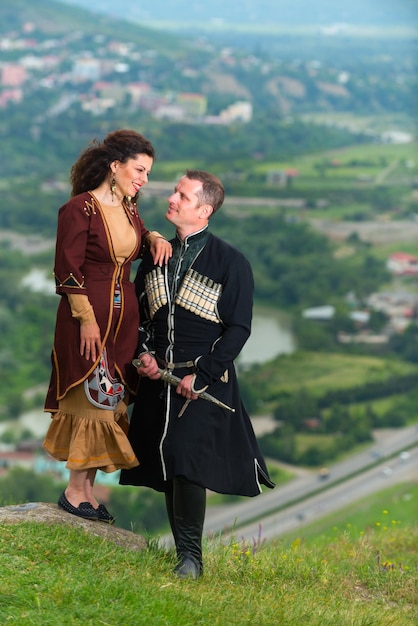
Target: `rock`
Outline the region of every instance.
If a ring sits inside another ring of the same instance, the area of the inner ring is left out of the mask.
[[[11,505],[0,508],[0,524],[28,522],[37,522],[49,524],[63,524],[80,530],[113,542],[120,546],[130,550],[142,550],[146,548],[146,542],[143,537],[132,532],[118,527],[100,522],[83,519],[61,510],[56,504],[31,502],[18,505]]]

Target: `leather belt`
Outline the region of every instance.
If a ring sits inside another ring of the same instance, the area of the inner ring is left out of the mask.
[[[163,359],[156,357],[157,358],[157,362],[165,369],[171,370],[183,368],[194,368],[195,364],[193,360],[182,362],[173,363],[175,362],[168,362]]]

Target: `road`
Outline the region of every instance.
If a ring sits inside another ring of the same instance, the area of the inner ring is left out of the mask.
[[[330,477],[325,481],[320,481],[317,473],[301,476],[280,487],[265,491],[259,496],[221,507],[208,507],[204,529],[205,534],[222,533],[223,537],[234,536],[251,541],[257,537],[261,526],[263,539],[269,540],[300,527],[341,508],[355,501],[398,482],[418,478],[418,426],[388,431],[387,436],[364,451],[330,467]],[[399,459],[399,452],[416,444],[410,451],[410,458],[404,462]],[[169,536],[161,538],[162,542],[171,545],[173,539]]]
[[[223,535],[224,539],[236,537],[240,540],[245,540],[252,544],[260,534],[261,540],[271,540],[289,532],[292,532],[326,515],[333,513],[355,501],[366,497],[375,492],[404,481],[416,480],[418,476],[418,446],[410,451],[410,457],[406,462],[397,458],[389,464],[384,463],[356,476],[317,495],[291,506],[280,512],[268,515],[259,520],[246,525]]]
[[[378,245],[380,244],[397,243],[398,245],[411,240],[416,241],[418,234],[418,221],[409,220],[401,220],[381,221],[373,220],[361,222],[351,221],[336,221],[324,219],[310,218],[308,220],[312,227],[325,235],[335,241],[345,241],[351,234],[356,233],[362,241]]]

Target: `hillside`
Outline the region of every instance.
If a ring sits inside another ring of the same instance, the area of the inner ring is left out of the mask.
[[[150,4],[133,5],[127,0],[120,0],[117,4],[111,0],[90,0],[89,5],[92,10],[116,16],[129,15],[131,20],[145,22],[149,21],[156,22],[161,21],[167,23],[173,21],[179,25],[211,24],[215,26],[221,22],[232,27],[237,24],[266,25],[274,23],[288,25],[299,25],[303,24],[320,25],[342,22],[360,25],[387,26],[411,25],[416,21],[418,8],[415,0],[401,0],[397,2],[390,0],[342,0],[337,3],[333,0],[318,0],[314,3],[309,0],[246,0],[240,2],[226,2],[222,0],[213,0],[209,3],[202,0],[191,3],[185,0],[155,0]],[[60,0],[70,4],[85,6],[84,0]]]
[[[48,180],[48,191],[60,191],[54,180],[57,172],[68,172],[71,162],[89,139],[119,125],[145,129],[157,145],[160,160],[197,159],[207,167],[222,164],[238,170],[250,169],[255,161],[273,161],[321,149],[380,139],[371,119],[365,127],[337,120],[334,115],[369,116],[375,121],[384,116],[397,128],[410,130],[414,125],[416,95],[415,44],[399,37],[389,41],[381,38],[354,40],[338,37],[325,40],[316,36],[267,39],[249,50],[240,48],[241,39],[228,49],[195,37],[176,37],[134,24],[129,11],[119,20],[89,11],[51,0],[40,0],[35,6],[31,0],[7,0],[0,5],[0,32],[3,67],[0,86],[0,136],[7,155],[2,172],[6,187],[25,169],[37,180]],[[15,181],[12,185],[23,197],[30,184],[25,176],[25,190]],[[28,200],[13,193],[12,203],[22,205]],[[13,229],[14,213],[1,226]],[[319,128],[314,116],[324,115]]]
[[[168,35],[161,36],[153,30],[126,21],[122,12],[119,20],[115,20],[115,16],[109,17],[96,10],[92,3],[88,3],[88,9],[83,1],[80,6],[70,5],[52,0],[37,0],[35,4],[29,0],[3,0],[0,4],[0,34],[13,35],[13,31],[21,32],[22,24],[26,24],[27,34],[30,34],[34,25],[39,30],[51,36],[66,37],[58,43],[65,46],[67,37],[77,40],[81,33],[88,33],[91,37],[98,33],[110,36],[119,30],[124,31],[126,37],[140,38],[143,45],[157,45],[166,50],[175,50],[180,44],[180,40],[176,37]],[[7,48],[2,48],[3,55]],[[187,48],[187,43],[181,45]]]
[[[222,626],[297,626],[350,626],[357,624],[388,626],[415,626],[418,618],[416,596],[417,528],[412,526],[368,529],[359,538],[351,539],[344,533],[335,534],[332,540],[319,539],[314,547],[296,539],[291,545],[279,541],[264,545],[262,535],[250,542],[235,540],[222,544],[220,538],[211,538],[204,547],[205,573],[198,581],[176,580],[171,573],[175,561],[173,552],[159,548],[156,541],[149,542],[147,550],[128,549],[111,541],[112,529],[108,529],[108,540],[87,532],[82,523],[70,529],[57,521],[53,523],[33,522],[28,515],[28,521],[16,520],[12,523],[1,523],[0,548],[0,620],[5,624],[40,626],[92,626],[98,624],[133,626],[206,626],[213,623]]]

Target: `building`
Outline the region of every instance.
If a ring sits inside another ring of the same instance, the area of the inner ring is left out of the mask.
[[[20,103],[23,99],[23,91],[19,87],[14,89],[8,89],[0,93],[0,108],[3,108],[9,104],[7,103]]]
[[[77,59],[73,65],[72,74],[73,80],[82,82],[86,81],[96,81],[100,79],[101,75],[101,66],[100,61],[94,58],[90,57],[82,57],[84,58]]]
[[[399,275],[418,275],[418,257],[407,253],[402,252],[398,252],[390,255],[388,259],[386,264],[387,268],[392,274]]]
[[[183,110],[187,118],[188,117],[200,117],[206,114],[207,106],[207,97],[200,94],[194,93],[179,93],[176,98],[176,104],[180,106]]]
[[[13,64],[5,64],[1,69],[1,85],[9,87],[20,87],[24,83],[27,78],[27,72],[26,68],[21,65],[17,64]]]
[[[221,119],[227,123],[238,122],[247,123],[251,121],[253,112],[253,108],[251,103],[246,101],[239,101],[232,104],[222,111],[220,114]]]
[[[303,318],[306,319],[318,321],[328,321],[334,318],[335,312],[335,307],[331,305],[325,305],[321,306],[305,309],[302,313]]]

